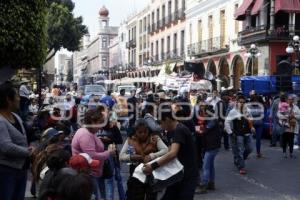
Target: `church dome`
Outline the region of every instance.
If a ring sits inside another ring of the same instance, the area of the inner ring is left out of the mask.
[[[99,14],[101,17],[108,17],[109,13],[108,9],[104,6],[100,9]]]

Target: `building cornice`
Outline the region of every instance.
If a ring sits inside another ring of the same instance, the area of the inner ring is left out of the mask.
[[[207,13],[210,12],[211,9],[217,8],[220,6],[218,5],[223,5],[231,2],[233,0],[207,0],[202,2],[201,2],[195,6],[185,11],[187,20],[188,19],[192,19],[190,18],[196,17],[203,14],[203,13]]]

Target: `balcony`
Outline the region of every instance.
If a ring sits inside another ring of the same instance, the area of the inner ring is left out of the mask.
[[[225,41],[225,37],[221,36],[222,37],[217,37],[206,40],[200,41],[200,42],[189,45],[188,46],[188,56],[198,56],[206,54],[216,54],[226,52],[230,51],[229,50],[229,46],[226,40]]]
[[[241,45],[246,45],[254,43],[264,42],[277,41],[284,41],[288,42],[290,39],[290,33],[288,29],[283,27],[276,27],[274,31],[270,32],[266,26],[259,26],[255,27],[250,27],[243,31],[238,33],[238,44]],[[300,30],[296,30],[294,34],[300,34]]]
[[[152,26],[151,30],[151,34],[152,33],[156,31],[156,23],[152,23],[151,28]]]
[[[185,20],[185,8],[183,8],[179,10],[179,19],[181,20]]]
[[[172,22],[172,14],[170,14],[164,18],[166,18],[165,22],[166,24],[166,26],[169,26]]]
[[[175,11],[172,15],[172,20],[173,22],[177,22],[179,19],[179,10],[175,10]]]
[[[166,23],[165,24],[166,18],[165,17],[161,20],[160,21],[160,28],[163,29],[165,27]]]
[[[131,40],[128,42],[126,42],[126,48],[131,49],[131,48],[135,48],[136,46],[136,40]]]

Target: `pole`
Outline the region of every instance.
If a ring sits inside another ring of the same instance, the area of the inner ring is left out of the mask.
[[[254,60],[255,56],[253,54],[252,56],[252,76],[254,76]]]
[[[37,81],[38,85],[37,83],[38,95],[38,101],[39,109],[41,108],[42,104],[42,91],[41,93],[42,87],[42,67],[40,67],[37,69],[38,75],[37,73],[38,83]]]

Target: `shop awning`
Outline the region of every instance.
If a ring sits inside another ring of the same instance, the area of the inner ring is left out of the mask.
[[[236,20],[241,20],[245,19],[246,13],[246,12],[250,7],[254,1],[255,0],[244,0],[244,1],[241,6],[236,10],[238,11],[236,11],[234,16]]]
[[[275,12],[277,13],[278,11],[293,12],[300,13],[300,0],[276,0],[275,3]]]
[[[264,0],[256,0],[251,12],[251,15],[257,15],[262,8],[263,6]]]

